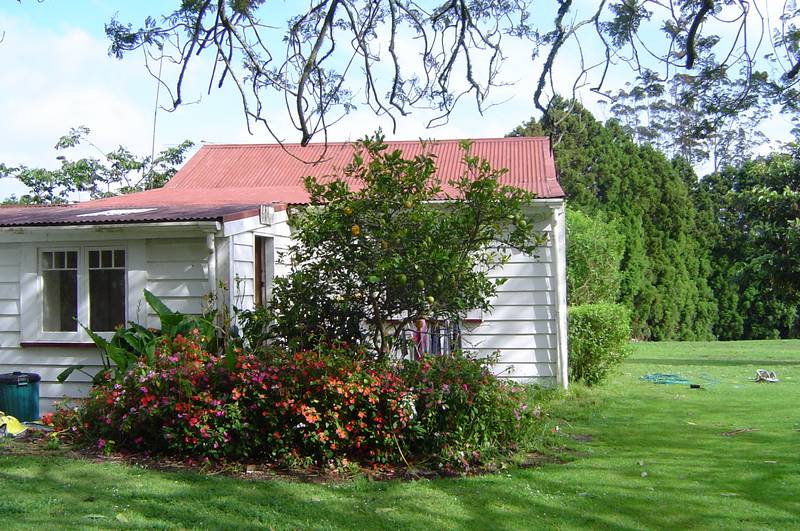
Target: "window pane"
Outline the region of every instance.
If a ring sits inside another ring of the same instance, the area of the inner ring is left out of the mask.
[[[117,325],[124,324],[125,318],[125,271],[121,269],[101,269],[89,271],[89,283],[90,329],[94,331],[113,331]]]
[[[71,269],[77,269],[77,258],[78,254],[77,251],[67,251],[67,267]]]
[[[65,269],[65,254],[62,250],[58,252],[54,252],[54,267],[58,269]]]
[[[101,267],[106,268],[113,267],[112,258],[112,250],[104,250],[100,252],[102,257],[101,260]]]
[[[121,267],[125,267],[125,250],[114,250],[114,267],[120,268]]]
[[[100,266],[100,252],[98,251],[89,251],[89,268],[99,268]]]
[[[77,270],[50,270],[42,272],[43,286],[43,331],[77,331]],[[61,252],[62,260],[64,256]]]
[[[53,253],[51,252],[42,252],[42,269],[52,269],[53,265]]]

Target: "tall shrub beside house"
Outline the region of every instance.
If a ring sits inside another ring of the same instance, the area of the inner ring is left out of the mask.
[[[630,310],[617,302],[622,278],[621,263],[625,246],[625,241],[617,221],[606,222],[601,211],[588,215],[574,209],[567,209],[567,280],[569,308],[568,313],[569,374],[570,380],[592,385],[602,382],[609,372],[621,363],[629,352],[628,343],[631,335]]]
[[[612,303],[617,302],[622,281],[621,263],[625,247],[625,240],[616,221],[605,222],[601,213],[590,215],[569,207],[566,212],[567,264],[567,290],[568,304],[575,305],[594,303]]]

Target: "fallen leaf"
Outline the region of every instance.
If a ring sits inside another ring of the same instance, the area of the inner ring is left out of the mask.
[[[124,514],[120,513],[119,512],[116,516],[116,520],[122,523],[128,523],[129,520],[128,519]]]
[[[648,476],[648,473],[644,471],[642,472],[640,473],[642,474],[640,474],[642,478],[644,478]]]

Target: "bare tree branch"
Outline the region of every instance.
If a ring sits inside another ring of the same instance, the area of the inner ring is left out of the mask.
[[[278,141],[274,111],[268,103],[283,97],[288,120],[298,131],[303,146],[362,104],[397,125],[397,118],[419,109],[436,111],[428,127],[444,124],[462,99],[470,95],[480,113],[497,103],[490,99],[493,90],[508,83],[501,77],[509,42],[528,47],[536,70],[528,87],[537,110],[544,113],[556,92],[586,87],[602,95],[621,68],[641,83],[665,83],[678,74],[702,78],[704,90],[718,93],[720,104],[733,108],[750,102],[754,93],[770,86],[770,97],[791,105],[800,76],[798,10],[792,2],[784,3],[777,26],[765,29],[767,0],[601,0],[587,5],[566,0],[309,0],[289,21],[277,21],[264,0],[202,0],[178,3],[176,10],[157,21],[149,17],[139,30],[112,19],[105,29],[111,41],[110,53],[119,57],[142,47],[151,59],[166,58],[178,67],[163,75],[174,108],[187,102],[189,69],[203,68],[195,56],[211,58],[205,93],[229,83],[239,92],[247,125],[260,124]],[[753,67],[765,35],[773,31],[771,60],[782,72],[766,79]],[[572,82],[556,86],[554,72],[573,74]],[[737,79],[738,97],[732,97],[722,78]],[[667,40],[651,39],[654,31],[661,32]],[[571,54],[577,49],[580,61],[577,68]],[[719,29],[736,25],[733,33]]]

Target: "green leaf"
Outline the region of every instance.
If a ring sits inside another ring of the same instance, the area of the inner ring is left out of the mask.
[[[124,372],[128,370],[130,360],[134,357],[125,350],[114,345],[86,327],[82,326],[93,341],[115,365],[119,371]]]
[[[163,321],[164,316],[175,315],[175,312],[169,308],[156,296],[151,292],[145,288],[144,293],[144,297],[146,301],[156,313]]]
[[[86,365],[74,365],[70,366],[60,373],[58,374],[57,379],[58,382],[62,383],[68,379],[74,371],[78,370],[82,370]]]

